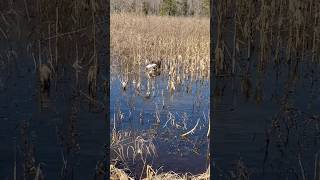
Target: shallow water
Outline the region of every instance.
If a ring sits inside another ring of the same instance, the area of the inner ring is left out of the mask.
[[[164,172],[173,171],[179,173],[184,173],[189,172],[194,174],[199,173],[203,173],[207,168],[208,163],[207,159],[209,142],[206,136],[208,129],[209,97],[209,83],[207,80],[190,82],[186,81],[179,86],[177,86],[175,91],[171,94],[167,88],[167,77],[163,74],[154,78],[149,79],[143,71],[141,74],[141,91],[136,91],[136,84],[129,80],[128,87],[123,91],[120,80],[118,76],[119,72],[114,71],[111,75],[112,80],[110,85],[111,89],[110,103],[111,117],[111,130],[115,127],[116,131],[129,132],[134,132],[138,135],[142,134],[147,135],[152,131],[154,136],[153,140],[156,150],[156,155],[150,157],[147,163],[155,169],[162,168],[159,170]],[[187,140],[179,136],[192,129],[196,124],[199,118],[199,124],[193,134],[187,136]],[[114,122],[113,117],[116,117],[120,110],[123,115],[123,119],[114,126]],[[148,80],[151,86],[149,99],[146,97]],[[139,169],[140,165],[136,162],[131,164],[130,169]],[[186,84],[191,83],[191,90],[187,92]],[[158,111],[160,122],[156,122],[156,115]],[[132,174],[142,173],[138,171]],[[196,148],[198,152],[192,151]],[[111,154],[111,158],[116,157]],[[170,121],[170,115],[173,120]],[[133,161],[129,158],[129,162]]]

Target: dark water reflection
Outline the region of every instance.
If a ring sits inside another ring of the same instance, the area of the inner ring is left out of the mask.
[[[6,58],[0,60],[5,63],[0,72],[0,120],[1,124],[0,129],[0,137],[1,141],[0,150],[0,179],[12,179],[14,172],[14,164],[16,161],[17,174],[17,178],[22,179],[24,172],[23,167],[30,168],[25,172],[31,175],[36,171],[32,167],[36,168],[40,165],[43,177],[47,179],[94,179],[96,171],[96,165],[100,162],[104,160],[105,153],[106,131],[105,111],[100,105],[95,112],[90,109],[90,101],[83,94],[87,94],[86,87],[86,73],[81,73],[79,89],[75,89],[74,72],[70,63],[63,64],[59,69],[57,81],[53,82],[49,93],[41,92],[38,84],[37,73],[34,69],[32,57],[24,51],[17,51],[18,55],[17,59],[6,62]],[[102,87],[98,86],[98,92],[97,99],[102,102],[104,97]],[[101,62],[101,69],[106,66]],[[25,43],[20,45],[24,47]],[[29,175],[25,175],[32,179]]]
[[[241,77],[231,78],[218,78],[214,79],[214,100],[213,104],[214,138],[214,153],[213,157],[216,171],[212,173],[215,179],[228,179],[236,176],[242,173],[249,175],[250,179],[301,179],[303,173],[306,179],[313,179],[314,175],[315,163],[316,157],[319,150],[319,124],[320,120],[319,115],[320,103],[319,90],[319,66],[315,64],[302,63],[297,66],[283,64],[278,67],[267,67],[264,72],[257,72],[253,70],[250,75],[245,75]]]

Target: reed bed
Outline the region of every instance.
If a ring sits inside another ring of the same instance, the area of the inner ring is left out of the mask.
[[[190,180],[188,179],[197,180],[209,180],[210,176],[210,168],[207,169],[206,172],[197,175],[185,174],[178,174],[174,172],[159,173],[152,168],[152,167],[148,165],[146,171],[146,177],[142,179],[145,180]],[[131,177],[124,171],[115,167],[114,165],[110,165],[110,175],[111,173],[110,179],[113,180],[132,180],[135,179]]]
[[[257,70],[262,71],[270,64],[295,64],[298,62],[319,63],[319,13],[320,5],[319,1],[309,0],[261,0],[257,1],[251,0],[247,1],[241,0],[235,1],[215,1],[212,5],[214,13],[212,15],[213,20],[212,25],[214,33],[215,63],[215,74],[219,76],[228,74],[247,73],[252,64],[256,64]]]
[[[168,83],[172,91],[175,85],[182,82],[187,79],[196,80],[209,78],[209,48],[210,50],[209,41],[210,30],[209,25],[209,18],[201,17],[178,17],[156,16],[144,16],[133,14],[123,13],[111,14],[110,28],[111,38],[111,65],[118,66],[122,69],[120,72],[127,77],[122,79],[133,79],[139,83],[141,80],[140,73],[144,71],[144,67],[149,63],[153,61],[161,61],[161,69],[164,74],[170,75]],[[132,74],[131,78],[124,74]]]

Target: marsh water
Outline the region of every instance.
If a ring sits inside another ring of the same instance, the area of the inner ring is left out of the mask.
[[[196,174],[205,172],[208,166],[208,148],[209,142],[207,136],[209,120],[209,97],[210,89],[208,80],[186,80],[175,88],[177,89],[173,92],[167,89],[168,82],[168,75],[162,72],[159,76],[149,78],[145,72],[144,65],[140,73],[141,83],[139,90],[136,88],[137,78],[130,73],[127,87],[124,89],[121,84],[123,78],[120,76],[122,67],[116,61],[111,69],[110,98],[111,122],[110,131],[114,130],[117,132],[130,132],[134,137],[141,136],[147,140],[148,138],[155,147],[155,152],[147,156],[146,164],[151,166],[161,172],[166,172],[173,171],[177,173],[189,173]],[[143,168],[143,163],[139,163],[141,156],[136,156],[133,162],[133,155],[124,155],[132,174],[138,178]],[[182,138],[183,134],[195,128],[195,131]],[[111,159],[118,157],[115,152],[111,152]],[[120,148],[116,146],[114,149]],[[127,148],[125,147],[125,153]]]
[[[318,131],[320,100],[319,95],[318,66],[302,63],[296,68],[292,65],[281,65],[278,69],[271,66],[264,72],[260,73],[253,71],[251,76],[246,76],[234,78],[228,77],[214,79],[213,92],[214,100],[213,105],[214,145],[213,164],[216,170],[213,176],[219,179],[225,179],[240,171],[246,172],[254,179],[282,179],[286,178],[298,180],[301,175],[301,164],[308,179],[314,177],[314,168],[319,148],[319,129]],[[1,144],[0,162],[7,165],[0,168],[0,179],[11,178],[16,155],[17,170],[21,172],[24,159],[24,138],[33,146],[32,150],[36,165],[40,164],[44,175],[50,179],[59,178],[63,164],[62,151],[68,162],[68,177],[91,179],[94,175],[97,162],[104,160],[104,146],[106,139],[106,127],[103,109],[98,107],[92,108],[88,100],[74,90],[72,82],[73,74],[73,68],[65,68],[64,74],[57,82],[57,89],[51,90],[48,98],[41,98],[38,88],[38,84],[31,57],[22,53],[23,60],[16,64],[12,61],[6,67],[1,69],[1,110]],[[154,87],[149,98],[145,97],[148,78],[142,73],[142,90],[138,96],[130,84],[126,90],[121,89],[121,83],[118,77],[111,73],[111,95],[110,99],[111,117],[119,110],[123,113],[124,118],[121,123],[117,123],[116,130],[127,130],[139,135],[152,135],[157,154],[147,161],[156,168],[162,167],[163,171],[173,170],[177,172],[186,172],[199,173],[205,171],[207,164],[207,146],[206,135],[208,126],[206,118],[209,110],[209,82],[196,81],[192,83],[192,90],[188,92],[182,87],[171,95],[166,89],[166,79],[164,74],[149,81]],[[189,135],[188,140],[179,136],[194,127],[199,117],[201,125],[197,127],[194,133]],[[184,116],[188,117],[185,129],[170,127],[181,123]],[[167,121],[169,111],[176,117],[176,124]],[[156,123],[156,108],[160,114],[160,124]],[[98,97],[103,98],[101,86]],[[70,119],[74,119],[74,126],[70,125]],[[22,131],[26,131],[26,138],[22,136]],[[111,120],[111,128],[115,127]],[[140,119],[142,112],[143,120]]]
[[[298,62],[294,61],[294,63],[283,63],[266,67],[264,71],[260,72],[255,68],[247,75],[233,78],[229,77],[218,77],[213,80],[215,82],[212,95],[214,96],[213,109],[213,114],[212,118],[214,123],[213,134],[214,132],[213,147],[213,163],[215,171],[212,174],[215,179],[228,179],[234,177],[250,177],[250,179],[302,179],[303,175],[307,179],[312,179],[318,176],[317,171],[319,161],[318,157],[319,149],[319,112],[320,107],[319,86],[319,65],[303,62]]]
[[[298,179],[301,175],[301,164],[308,179],[314,177],[314,168],[319,148],[319,112],[320,102],[319,95],[318,66],[302,63],[296,69],[294,65],[281,65],[277,68],[270,65],[265,72],[258,73],[254,69],[250,76],[215,78],[211,94],[214,96],[212,121],[214,137],[213,163],[215,170],[213,176],[218,179],[226,179],[239,172],[246,172],[254,179]],[[104,146],[106,139],[106,128],[105,113],[102,107],[91,107],[88,99],[75,91],[72,83],[73,75],[73,69],[67,66],[57,82],[57,89],[51,89],[49,97],[43,99],[38,89],[38,84],[31,57],[26,54],[20,53],[25,59],[16,64],[12,60],[5,69],[1,69],[1,139],[2,143],[0,157],[1,164],[7,164],[1,167],[0,179],[12,177],[14,164],[16,155],[17,171],[21,172],[24,161],[25,141],[33,147],[34,164],[40,164],[44,175],[49,179],[56,179],[60,177],[63,164],[63,157],[68,160],[68,177],[90,179],[94,177],[97,162],[104,160]],[[144,137],[152,135],[156,150],[156,155],[149,158],[148,163],[154,167],[166,171],[201,173],[207,168],[207,162],[208,143],[206,136],[208,128],[209,94],[209,81],[194,81],[189,91],[183,86],[172,94],[166,88],[167,83],[165,75],[160,75],[150,80],[142,73],[142,79],[141,92],[137,94],[131,83],[125,91],[121,87],[121,81],[115,72],[111,72],[111,95],[110,100],[111,118],[120,110],[123,116],[122,122],[116,124],[116,130],[130,131],[136,135],[140,135]],[[193,133],[184,139],[180,135],[193,128],[200,117],[199,125]],[[150,98],[145,96],[148,81],[152,86]],[[182,117],[187,117],[186,129],[173,127],[179,125],[183,126]],[[169,111],[176,119],[175,123],[167,121]],[[98,97],[103,101],[102,87],[100,87]],[[156,124],[156,111],[160,116],[160,123]],[[114,127],[111,119],[111,129]],[[27,133],[22,137],[23,131]]]

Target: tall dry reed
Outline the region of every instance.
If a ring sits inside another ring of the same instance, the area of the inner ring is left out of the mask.
[[[140,72],[144,70],[142,67],[153,61],[161,61],[162,71],[166,74],[170,75],[169,82],[170,87],[181,82],[189,76],[192,80],[201,79],[209,79],[209,51],[210,31],[208,18],[192,17],[171,17],[149,16],[142,16],[131,14],[122,13],[120,14],[112,14],[110,24],[111,50],[111,64],[116,64],[122,67],[122,72],[136,75],[134,80],[140,82]],[[127,77],[123,79],[129,79]]]

